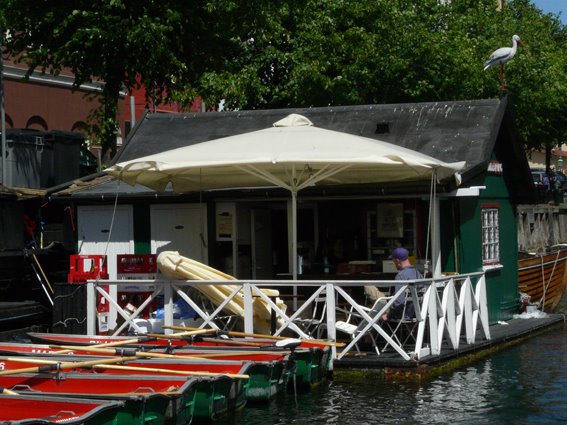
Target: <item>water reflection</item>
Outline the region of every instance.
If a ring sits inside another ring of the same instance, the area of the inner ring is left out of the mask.
[[[223,419],[220,424],[328,424],[448,424],[542,424],[567,423],[567,357],[567,330],[563,327],[533,338],[462,369],[452,372],[425,383],[385,383],[373,378],[354,383],[330,383],[309,394],[301,394],[297,408],[292,394],[278,398],[268,406],[248,407],[230,418]]]

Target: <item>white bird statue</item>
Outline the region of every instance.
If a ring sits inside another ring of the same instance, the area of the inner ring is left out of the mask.
[[[517,44],[519,43],[525,48],[524,44],[518,35],[513,35],[512,40],[512,47],[506,47],[500,48],[493,52],[488,59],[484,64],[484,70],[497,65],[500,65],[500,79],[503,93],[506,90],[505,85],[503,73],[503,65],[509,61],[515,56],[517,49]]]

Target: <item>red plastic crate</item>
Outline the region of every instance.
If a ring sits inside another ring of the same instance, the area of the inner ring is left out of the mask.
[[[157,254],[119,254],[117,257],[117,279],[130,280],[134,282],[120,285],[118,295],[118,304],[124,309],[128,304],[134,309],[138,307],[153,291],[155,287],[150,287],[143,285],[138,285],[133,281],[138,280],[155,279],[157,272]],[[147,318],[150,316],[151,312],[157,310],[157,302],[154,300],[141,312],[140,317]]]
[[[117,256],[117,271],[118,277],[127,277],[121,275],[128,275],[132,274],[139,275],[153,275],[154,277],[157,272],[157,258],[156,254],[121,254]]]
[[[70,255],[70,268],[68,276],[68,283],[85,282],[88,280],[98,279],[108,279],[109,277],[107,270],[107,262],[106,255]]]

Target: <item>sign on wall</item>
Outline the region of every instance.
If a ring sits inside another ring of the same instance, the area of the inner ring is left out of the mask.
[[[234,237],[235,206],[235,204],[231,203],[217,203],[216,206],[216,241],[232,241]]]
[[[377,222],[377,236],[380,238],[403,238],[403,203],[382,203],[378,205]]]

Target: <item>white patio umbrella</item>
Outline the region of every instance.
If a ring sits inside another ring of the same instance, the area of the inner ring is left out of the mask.
[[[311,121],[300,115],[292,114],[276,123],[270,128],[204,142],[116,164],[105,171],[132,185],[141,184],[157,191],[163,191],[170,182],[174,192],[184,192],[226,188],[270,186],[285,188],[291,192],[292,206],[292,277],[297,280],[297,193],[308,186],[371,183],[454,178],[460,183],[459,171],[464,167],[464,162],[445,163],[423,154],[385,142],[350,134],[315,127]]]

